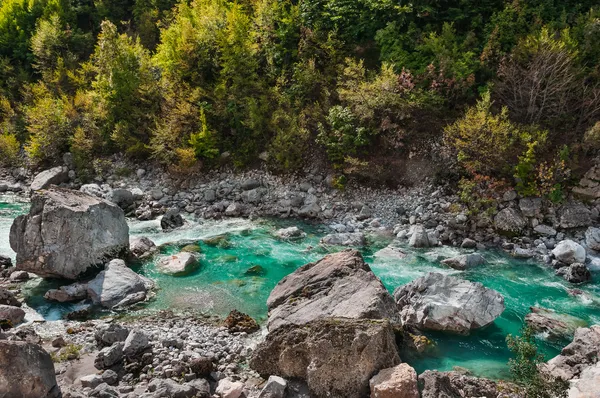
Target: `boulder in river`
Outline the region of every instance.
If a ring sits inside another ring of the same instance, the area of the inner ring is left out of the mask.
[[[375,252],[373,256],[381,259],[388,260],[399,260],[403,259],[408,255],[403,251],[396,247],[391,246],[387,246]]]
[[[321,244],[335,246],[345,246],[360,247],[365,246],[366,242],[364,234],[360,232],[354,233],[341,233],[329,234],[323,237],[320,242]]]
[[[584,248],[578,243],[572,240],[564,240],[559,242],[556,246],[552,251],[552,255],[559,261],[564,264],[569,265],[575,263],[584,263],[586,258],[586,252]]]
[[[154,242],[146,237],[138,237],[130,239],[129,248],[131,253],[135,259],[142,260],[152,257],[158,250]]]
[[[197,256],[193,253],[187,252],[182,252],[177,254],[160,258],[157,263],[157,268],[161,273],[174,276],[182,276],[190,273],[197,268],[199,264]]]
[[[381,282],[373,273],[357,250],[347,250],[326,256],[317,262],[304,265],[281,280],[272,291],[267,301],[269,312],[268,327],[270,331],[287,324],[302,325],[317,319],[333,317],[340,317],[358,319],[390,319],[394,322],[398,321],[397,310],[393,299]]]
[[[371,397],[376,398],[419,398],[418,381],[416,371],[406,363],[402,363],[394,367],[381,370],[379,373],[371,378],[370,383]]]
[[[570,315],[557,313],[554,311],[549,309],[538,307],[530,307],[531,312],[525,316],[525,322],[537,333],[541,333],[547,335],[549,339],[556,340],[568,338],[572,337],[576,329],[586,325],[585,321]]]
[[[169,209],[162,217],[160,222],[162,230],[169,231],[180,227],[184,225],[184,221],[183,218],[177,209]]]
[[[409,241],[409,245],[413,247],[420,248],[426,248],[431,246],[431,242],[429,241],[429,237],[426,230],[425,230],[424,226],[420,225],[416,225],[411,228],[411,235]]]
[[[54,365],[50,356],[41,346],[30,343],[18,341],[10,341],[0,340],[0,396],[4,397],[35,398],[59,398],[61,393],[56,381]]]
[[[68,170],[66,167],[58,166],[53,168],[43,171],[36,175],[33,180],[30,187],[32,191],[36,191],[48,188],[52,185],[58,185],[65,182],[69,181]]]
[[[293,227],[284,228],[280,229],[275,232],[275,236],[280,239],[285,240],[297,240],[306,237],[306,233],[302,231],[302,230],[295,226],[291,226]]]
[[[485,259],[481,254],[475,253],[470,254],[465,254],[443,260],[442,259],[441,263],[450,267],[454,269],[463,270],[485,264]]]
[[[483,327],[493,322],[505,310],[504,298],[494,290],[486,288],[480,283],[472,282],[447,275],[430,272],[424,276],[396,289],[394,295],[403,324],[421,329],[445,331],[460,334],[468,334],[471,330]]]
[[[224,321],[224,325],[231,333],[239,332],[252,333],[257,331],[261,328],[256,321],[250,316],[239,311],[234,308],[229,314]]]
[[[592,277],[590,271],[585,264],[579,263],[574,263],[566,267],[559,268],[556,272],[556,274],[563,277],[567,281],[573,283],[581,283],[589,281]]]
[[[588,328],[580,328],[576,330],[573,339],[571,343],[562,349],[560,354],[550,360],[542,366],[542,371],[555,378],[561,378],[564,380],[570,380],[579,377],[583,370],[599,362],[600,358],[600,325],[595,325]]]
[[[526,220],[523,217],[519,211],[513,208],[505,208],[498,212],[494,218],[494,226],[498,232],[504,235],[511,236],[515,236],[520,234],[527,224]]]
[[[153,282],[145,277],[139,275],[125,265],[124,261],[116,259],[110,262],[106,265],[105,270],[101,271],[94,279],[88,282],[87,289],[89,296],[95,304],[99,304],[104,307],[109,308],[120,306],[120,303],[133,295],[141,301],[145,299],[147,293],[153,286]],[[133,304],[130,300],[128,304]]]
[[[44,296],[46,300],[62,302],[68,302],[77,301],[88,298],[87,285],[86,283],[77,282],[70,285],[62,286],[58,289],[51,289],[46,292]]]
[[[76,191],[58,188],[51,188],[33,193],[29,214],[20,216],[15,219],[10,230],[10,243],[17,256],[16,265],[18,269],[34,273],[40,276],[70,279],[78,279],[91,268],[126,252],[129,244],[129,230],[122,209],[107,201]]]
[[[388,321],[339,318],[317,319],[300,327],[290,324],[284,325],[269,333],[264,341],[257,346],[249,366],[263,376],[276,375],[286,378],[296,378],[306,381],[312,396],[319,397],[333,397],[360,398],[369,395],[369,380],[382,369],[393,367],[400,362],[396,347],[392,325]]]

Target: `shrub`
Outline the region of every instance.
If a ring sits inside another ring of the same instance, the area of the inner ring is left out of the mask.
[[[270,158],[275,168],[286,171],[297,169],[304,163],[310,135],[308,129],[304,126],[305,122],[304,114],[297,116],[294,112],[290,112],[283,109],[279,109],[272,114],[271,122],[275,135],[270,144],[269,150]]]
[[[0,163],[4,166],[13,166],[18,165],[20,161],[19,154],[20,148],[20,144],[14,134],[0,134]]]

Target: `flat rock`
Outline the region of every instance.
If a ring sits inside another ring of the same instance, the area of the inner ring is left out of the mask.
[[[267,301],[269,310],[268,329],[273,330],[285,324],[301,325],[320,318],[339,317],[358,319],[390,319],[397,323],[398,317],[393,299],[381,282],[373,273],[358,251],[349,249],[338,253],[328,255],[316,262],[304,265],[281,280],[272,291]]]
[[[157,268],[161,273],[176,276],[180,276],[189,274],[197,268],[199,264],[198,259],[194,253],[182,252],[177,254],[160,258],[157,262]]]
[[[465,254],[454,257],[447,259],[441,261],[441,263],[454,269],[460,270],[464,270],[485,264],[485,259],[481,254],[475,253],[471,253],[469,254]]]
[[[329,234],[323,237],[320,241],[321,244],[335,246],[346,246],[361,247],[365,246],[366,242],[364,234],[358,232],[354,233],[341,233]]]
[[[420,329],[445,331],[461,334],[468,334],[471,330],[483,327],[493,322],[505,310],[504,299],[498,292],[484,287],[481,283],[471,282],[451,276],[430,272],[424,276],[396,289],[394,295],[404,325],[410,325]]]
[[[292,324],[284,325],[269,333],[265,341],[259,344],[250,363],[250,367],[262,375],[277,375],[287,378],[303,379],[307,384],[313,397],[332,397],[361,398],[369,394],[369,381],[372,376],[382,369],[393,367],[400,362],[391,323],[385,321],[339,318],[318,319],[300,327]]]
[[[30,214],[20,216],[15,219],[10,230],[10,245],[17,254],[16,269],[34,273],[40,276],[70,279],[77,279],[90,268],[101,264],[108,260],[126,252],[129,244],[129,229],[122,209],[107,201],[76,191],[56,188],[34,192],[31,201]]]
[[[33,180],[30,187],[32,191],[36,191],[48,188],[51,185],[58,185],[69,180],[68,169],[62,167],[62,166],[59,166],[43,171],[36,175]]]

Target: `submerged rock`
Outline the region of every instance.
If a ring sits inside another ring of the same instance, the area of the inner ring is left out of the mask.
[[[157,269],[162,273],[175,276],[182,276],[190,273],[196,269],[199,264],[198,259],[195,254],[187,252],[183,252],[177,254],[161,258],[157,261]]]
[[[383,369],[376,375],[371,378],[370,382],[371,398],[419,398],[418,381],[416,371],[406,363],[402,363],[392,368]]]
[[[333,397],[360,398],[369,395],[369,381],[372,376],[382,369],[393,367],[400,362],[391,324],[386,321],[349,319],[345,318],[316,319],[300,327],[292,324],[284,325],[269,333],[265,341],[259,344],[250,363],[250,367],[262,375],[278,375],[285,378],[296,378],[306,381],[313,397]]]
[[[321,244],[336,246],[347,246],[360,247],[365,246],[366,242],[364,234],[359,232],[355,233],[342,233],[330,234],[323,237],[320,241]]]
[[[281,280],[272,291],[267,301],[269,312],[268,327],[270,331],[287,324],[302,325],[319,318],[340,317],[358,319],[390,319],[394,322],[398,320],[397,311],[393,299],[381,282],[373,273],[358,251],[349,249],[338,253],[328,255],[314,263],[306,264]]]
[[[561,350],[561,353],[547,362],[542,368],[543,371],[555,378],[559,377],[565,380],[569,380],[579,377],[583,370],[599,362],[600,356],[600,325],[595,325],[588,328],[580,328],[575,331],[574,337],[572,342]]]
[[[68,169],[62,167],[62,166],[59,166],[43,171],[36,175],[33,180],[30,187],[32,191],[36,191],[48,188],[51,185],[58,185],[69,180]]]
[[[59,398],[61,393],[56,381],[54,365],[50,356],[41,346],[30,343],[15,341],[0,341],[0,396],[4,397],[35,398]]]
[[[129,246],[128,227],[122,209],[111,203],[78,191],[56,188],[52,188],[48,190],[36,192],[32,196],[30,213],[15,218],[10,231],[10,243],[17,256],[17,269],[31,272],[43,277],[52,277],[70,279],[77,279],[90,268],[98,265],[109,259],[125,252]]]
[[[486,288],[480,283],[476,283],[443,274],[430,272],[424,276],[396,289],[394,295],[403,324],[413,326],[421,329],[445,331],[461,334],[468,334],[471,330],[483,327],[493,322],[505,309],[503,297],[496,291]]]
[[[584,248],[578,243],[572,240],[564,240],[559,242],[556,246],[552,251],[552,255],[559,261],[564,264],[569,265],[575,263],[584,263],[586,258],[586,252]]]
[[[124,261],[120,260],[112,260],[96,277],[88,283],[87,290],[89,296],[95,304],[99,304],[107,308],[111,308],[118,305],[121,301],[125,300],[128,296],[144,292],[143,296],[136,296],[145,298],[145,294],[153,287],[153,282],[146,278],[139,275],[125,265]]]
[[[565,314],[559,314],[552,310],[538,307],[530,307],[531,312],[525,316],[525,322],[537,333],[542,333],[548,336],[549,339],[564,339],[572,336],[578,327],[586,326],[586,322],[584,320]]]
[[[485,260],[483,256],[477,253],[473,253],[471,254],[465,254],[454,257],[447,259],[441,261],[441,263],[455,269],[459,270],[463,270],[485,264]]]

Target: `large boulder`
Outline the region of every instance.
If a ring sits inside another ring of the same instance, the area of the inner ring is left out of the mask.
[[[571,202],[562,206],[559,211],[559,219],[560,227],[565,229],[574,228],[581,228],[590,226],[592,222],[591,217],[591,212],[586,206],[579,202]]]
[[[426,248],[431,246],[431,242],[429,241],[429,237],[426,230],[425,230],[424,226],[420,225],[415,225],[412,229],[411,235],[409,241],[409,245],[413,247],[420,248]]]
[[[286,324],[302,325],[317,319],[332,317],[340,317],[358,319],[381,319],[385,318],[397,320],[398,316],[393,299],[381,282],[373,273],[358,251],[349,249],[338,253],[328,255],[314,263],[306,264],[291,274],[282,279],[272,291],[267,301],[269,312],[268,327],[270,331]]]
[[[370,380],[371,398],[419,398],[418,381],[416,371],[406,363],[402,363],[392,368],[383,369]]]
[[[124,253],[129,247],[129,231],[123,211],[117,206],[109,202],[78,191],[56,188],[35,192],[32,197],[30,213],[15,218],[10,231],[10,245],[17,254],[16,263],[17,269],[28,271],[43,277],[52,277],[70,279],[77,279],[89,269],[102,263],[110,258]]]
[[[275,232],[275,236],[280,239],[285,240],[297,240],[306,237],[306,233],[302,231],[302,230],[295,226],[290,226],[292,227],[284,228],[280,229]]]
[[[559,261],[564,264],[569,265],[575,263],[584,263],[586,258],[586,252],[584,248],[578,243],[572,240],[563,240],[557,244],[555,248],[551,252],[554,257]]]
[[[79,282],[70,285],[62,286],[58,289],[51,289],[46,292],[44,296],[45,299],[50,301],[67,302],[77,301],[85,299],[88,297],[87,284]]]
[[[600,358],[600,325],[595,325],[588,328],[580,328],[575,331],[574,337],[572,342],[561,350],[561,353],[547,362],[542,368],[544,372],[555,378],[561,378],[564,380],[569,380],[579,377],[583,370],[599,362]]]
[[[421,398],[448,398],[475,397],[496,398],[502,396],[511,396],[509,392],[516,390],[516,386],[506,383],[493,381],[488,379],[470,376],[457,371],[443,372],[428,370],[419,375],[419,382],[422,386]],[[515,397],[520,395],[511,395]]]
[[[361,247],[366,245],[366,241],[363,233],[357,232],[355,233],[341,233],[329,234],[323,237],[320,242],[321,244],[337,246],[346,246]]]
[[[393,367],[400,362],[396,347],[392,325],[388,321],[366,320],[356,320],[341,318],[317,319],[300,327],[289,324],[280,327],[269,333],[265,341],[259,344],[250,363],[251,368],[264,376],[277,375],[286,378],[297,378],[306,381],[313,397],[333,397],[360,398],[369,394],[369,380],[382,369]]]
[[[30,187],[32,191],[36,191],[48,188],[52,185],[58,185],[65,182],[69,181],[68,170],[69,169],[58,166],[41,172],[35,176],[32,182]]]
[[[520,234],[526,226],[527,222],[524,218],[519,211],[513,208],[505,208],[498,212],[494,218],[494,226],[498,232],[504,235],[511,236],[515,236]]]
[[[574,263],[566,267],[562,267],[557,270],[556,274],[563,277],[567,281],[573,283],[581,283],[589,281],[592,278],[590,270],[582,263]]]
[[[576,329],[586,325],[586,321],[567,314],[561,314],[549,309],[538,307],[530,307],[531,312],[525,316],[525,322],[537,333],[542,333],[552,340],[558,340],[572,337]]]
[[[96,277],[87,284],[87,291],[89,296],[93,302],[107,308],[111,308],[117,306],[122,306],[121,302],[125,301],[131,296],[135,296],[141,301],[145,299],[147,293],[153,286],[153,281],[139,275],[125,265],[124,261],[116,259],[111,261],[106,265],[105,270],[101,271]],[[134,303],[128,300],[129,305]]]
[[[160,221],[161,227],[163,231],[169,231],[180,227],[184,225],[184,221],[183,218],[177,209],[169,209],[163,216]]]
[[[13,293],[5,288],[1,287],[0,288],[0,303],[1,305],[5,305],[19,307],[21,306],[21,304],[17,299]]]
[[[158,249],[153,241],[146,237],[137,237],[131,239],[129,246],[130,252],[135,259],[142,260],[152,257],[158,250]]]
[[[197,268],[199,264],[198,259],[195,254],[187,252],[182,252],[177,254],[160,258],[157,263],[157,268],[161,273],[174,276],[180,276],[188,274]]]
[[[598,363],[593,366],[588,367],[582,371],[578,379],[573,381],[568,392],[568,398],[583,398],[598,397],[600,389],[600,363]]]
[[[589,249],[596,251],[600,251],[600,228],[591,227],[586,230],[585,236],[586,238],[586,244]]]
[[[26,314],[21,308],[9,305],[0,305],[0,324],[6,323],[6,321],[10,322],[9,326],[15,326],[21,323],[24,319]]]
[[[471,282],[451,276],[430,272],[424,276],[396,289],[394,295],[403,324],[413,326],[421,329],[445,331],[461,334],[468,334],[471,330],[483,327],[493,322],[505,309],[503,297],[496,291],[486,288],[480,283]]]
[[[450,267],[454,269],[460,270],[464,270],[478,266],[484,264],[485,260],[483,256],[477,253],[473,253],[469,254],[465,254],[443,260],[442,259],[441,263]]]
[[[56,381],[54,365],[50,356],[47,352],[38,345],[30,343],[18,341],[7,341],[1,340],[0,345],[0,397],[39,398],[57,398],[62,395]]]

